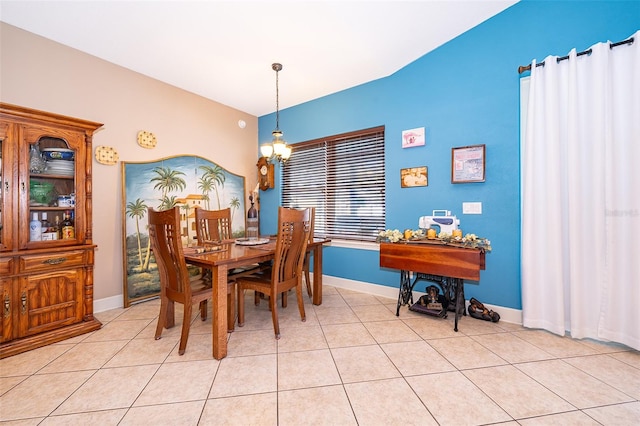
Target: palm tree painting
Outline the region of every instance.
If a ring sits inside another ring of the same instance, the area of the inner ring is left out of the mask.
[[[239,198],[235,197],[230,201],[231,212],[232,218],[236,210],[238,210],[241,206],[241,202]]]
[[[217,208],[218,210],[222,208],[220,204],[219,188],[223,188],[225,183],[226,177],[224,169],[220,168],[219,166],[215,165],[214,167],[206,166],[200,166],[200,168],[204,173],[202,177],[202,182],[206,181],[208,186],[214,190],[216,195],[217,203]]]
[[[176,156],[148,162],[122,162],[123,190],[123,253],[124,301],[125,307],[133,303],[157,296],[160,291],[158,271],[150,247],[148,232],[147,209],[164,210],[179,206],[181,214],[182,241],[185,246],[192,244],[195,234],[192,229],[197,208],[214,209],[231,208],[232,218],[232,231],[234,236],[245,236],[245,177],[233,174],[207,159],[197,156]]]
[[[184,190],[186,186],[186,181],[179,175],[184,175],[186,174],[178,170],[173,170],[168,167],[155,167],[153,171],[156,175],[149,181],[155,183],[153,188],[161,192],[160,203],[158,207],[159,210],[166,210],[175,207],[175,196],[171,197],[168,196],[169,193]]]
[[[138,198],[133,202],[129,202],[126,206],[126,214],[130,217],[135,218],[136,230],[136,238],[138,250],[139,266],[141,270],[143,265],[141,242],[139,224],[139,220],[145,217],[147,210],[147,206],[144,201]]]

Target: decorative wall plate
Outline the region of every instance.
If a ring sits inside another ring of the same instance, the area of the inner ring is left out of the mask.
[[[137,143],[141,146],[145,148],[150,149],[154,148],[156,146],[157,142],[156,136],[151,132],[145,131],[140,131],[137,136]]]
[[[95,158],[98,163],[106,165],[115,165],[119,159],[119,155],[115,149],[111,147],[101,146],[97,146],[95,149]]]

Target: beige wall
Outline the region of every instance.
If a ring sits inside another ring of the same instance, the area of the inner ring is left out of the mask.
[[[233,173],[245,176],[246,194],[255,186],[257,179],[255,164],[257,157],[257,117],[209,100],[158,81],[0,22],[0,101],[103,123],[104,127],[94,135],[93,146],[105,145],[117,149],[121,161],[148,161],[181,154],[198,155],[211,160]],[[93,228],[94,242],[98,245],[95,261],[94,295],[96,300],[109,301],[111,307],[123,293],[122,250],[122,188],[121,163],[109,167],[93,161]],[[139,130],[151,131],[156,135],[158,143],[155,149],[144,149],[136,143]],[[247,123],[243,130],[237,124],[240,118]]]

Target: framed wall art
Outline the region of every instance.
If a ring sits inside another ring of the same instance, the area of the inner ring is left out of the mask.
[[[421,146],[425,146],[425,128],[424,127],[418,128],[407,130],[402,131],[402,148],[407,148]]]
[[[422,167],[406,168],[400,170],[401,183],[401,187],[404,188],[413,187],[428,186],[428,180],[427,167],[423,165]]]
[[[476,145],[452,148],[451,183],[460,183],[485,182],[485,144],[481,145]]]
[[[185,247],[195,243],[195,209],[200,208],[215,210],[230,207],[232,216],[232,232],[235,237],[245,236],[245,177],[233,174],[207,159],[196,156],[176,156],[147,162],[122,162],[122,199],[123,276],[124,306],[158,296],[160,291],[159,275],[153,254],[150,249],[147,214],[149,206],[156,210],[165,210],[180,205],[181,215],[182,240]],[[198,268],[194,268],[194,275],[200,272]]]

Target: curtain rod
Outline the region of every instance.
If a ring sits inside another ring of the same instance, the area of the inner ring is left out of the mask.
[[[618,42],[609,44],[610,49],[621,45],[632,44],[634,41],[634,37]],[[531,71],[531,64],[528,65],[524,66],[518,66],[518,73],[521,74],[526,71]],[[592,49],[588,49],[588,50],[577,53],[577,56],[587,55],[592,53]],[[560,57],[556,58],[558,63],[569,58],[568,54],[567,56]],[[536,64],[536,67],[540,66],[544,66],[545,62],[543,61]]]

